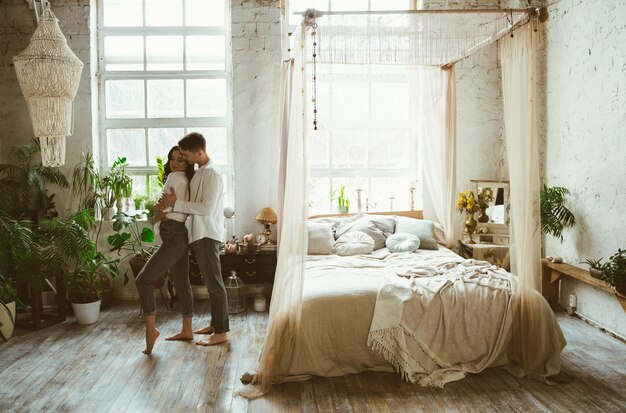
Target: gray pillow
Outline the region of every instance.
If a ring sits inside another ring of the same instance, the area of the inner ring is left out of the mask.
[[[420,244],[420,239],[416,235],[409,233],[396,233],[389,236],[386,241],[386,245],[389,251],[393,253],[398,252],[411,252],[415,251],[419,248]]]
[[[374,240],[374,250],[375,250],[385,247],[385,242],[387,237],[394,233],[395,221],[393,216],[358,215],[356,219],[341,222],[335,232],[335,237],[338,238],[345,234],[356,231],[364,232]]]
[[[433,228],[433,221],[427,220],[420,220],[412,218],[400,216],[396,216],[395,220],[396,222],[395,233],[408,233],[416,235],[420,240],[420,249],[437,250],[438,247],[434,237]]]
[[[314,255],[319,254],[327,255],[332,253],[335,240],[332,229],[333,223],[315,222],[307,222],[308,236],[308,254]]]

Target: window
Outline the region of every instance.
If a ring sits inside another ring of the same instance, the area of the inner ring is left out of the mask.
[[[360,191],[363,210],[403,210],[411,208],[410,187],[416,187],[413,196],[415,209],[422,209],[421,175],[419,166],[420,142],[418,138],[417,109],[418,80],[417,69],[397,66],[327,65],[317,64],[317,112],[318,130],[313,133],[313,141],[309,144],[311,171],[308,192],[311,215],[322,213],[337,212],[337,204],[332,199],[332,194],[344,185],[350,202],[350,212],[358,211],[357,198]],[[312,7],[322,11],[350,11],[405,10],[421,7],[422,1],[402,0],[288,0],[288,31],[293,32],[301,20],[301,15],[293,15]],[[309,113],[313,114],[313,108],[309,106]],[[309,74],[313,67],[309,64]]]
[[[325,65],[317,64],[317,120],[318,130],[313,133],[310,149],[311,176],[309,184],[310,214],[336,212],[336,203],[331,201],[331,193],[345,186],[350,203],[350,212],[357,211],[357,190],[361,188],[362,210],[405,210],[410,208],[410,187],[415,185],[414,200],[416,209],[421,209],[421,193],[419,163],[419,146],[417,117],[418,69],[397,66],[337,65]],[[313,108],[309,106],[309,113],[313,114]]]
[[[220,166],[224,174],[227,203],[233,204],[231,70],[229,1],[221,0],[103,0],[98,2],[98,31],[100,107],[99,115],[102,167],[107,169],[119,155],[126,157],[134,183],[134,196],[156,196],[156,156],[165,158],[169,150],[186,133],[197,130],[207,138],[207,152]]]

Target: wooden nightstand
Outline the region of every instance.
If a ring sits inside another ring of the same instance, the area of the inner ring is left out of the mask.
[[[273,284],[277,260],[276,251],[264,251],[260,252],[239,253],[227,254],[221,251],[220,258],[222,276],[225,282],[233,269],[237,274],[245,284]],[[190,256],[189,277],[192,285],[204,285],[201,274],[198,268],[195,257],[192,253]]]
[[[468,244],[460,240],[459,241],[459,254],[464,258],[474,258],[472,259],[487,261],[508,271],[510,271],[510,264],[509,245],[486,244],[484,243]]]
[[[273,284],[276,267],[277,259],[276,251],[262,251],[260,252],[252,252],[237,254],[238,253],[229,254],[221,253],[220,257],[223,280],[226,280],[230,275],[230,271],[236,271],[238,277],[242,279],[245,284],[262,283],[266,283]]]

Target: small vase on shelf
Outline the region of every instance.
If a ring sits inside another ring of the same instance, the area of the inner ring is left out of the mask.
[[[477,224],[476,220],[474,218],[474,213],[471,213],[467,212],[467,219],[465,222],[465,227],[467,232],[469,236],[469,240],[466,244],[475,244],[475,242],[472,238],[472,235],[475,231]]]

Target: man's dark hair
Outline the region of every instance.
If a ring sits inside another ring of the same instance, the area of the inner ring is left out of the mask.
[[[178,146],[181,150],[192,151],[196,151],[201,149],[206,152],[206,141],[202,134],[195,132],[191,132],[186,135],[178,142]]]

